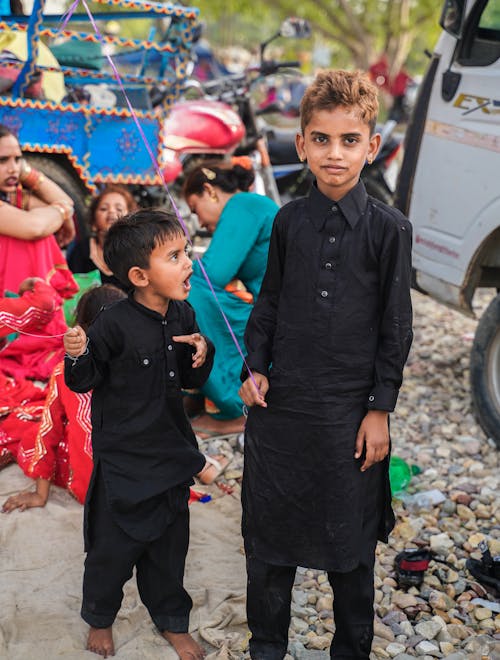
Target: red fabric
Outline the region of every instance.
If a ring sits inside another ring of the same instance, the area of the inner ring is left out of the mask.
[[[62,336],[66,330],[67,326],[62,316],[62,312],[58,311],[56,316],[34,337],[22,334],[5,347],[0,353],[0,371],[17,379],[22,379],[26,378],[47,381],[55,367],[64,357],[64,349]]]
[[[61,298],[71,298],[78,290],[78,286],[53,235],[42,239],[30,241],[0,235],[0,295],[4,295],[5,291],[17,292],[22,281],[31,277],[39,277],[52,286]],[[54,315],[53,320],[37,333],[42,337],[30,337],[22,334],[0,353],[0,370],[4,373],[20,378],[29,378],[47,380],[55,367],[64,355],[62,336],[67,328],[61,307]],[[22,192],[19,187],[15,205],[22,207]]]
[[[46,324],[50,322],[55,313],[61,306],[62,300],[55,290],[49,285],[42,281],[37,281],[32,290],[26,291],[18,298],[0,298],[0,339],[16,331],[39,333]]]
[[[410,560],[401,560],[399,568],[403,570],[414,571],[424,571],[428,568],[429,564],[429,560],[412,561]]]
[[[54,237],[51,236],[37,240],[29,241],[6,236],[0,236],[0,293],[4,294],[5,291],[17,292],[22,281],[30,277],[39,277],[49,284],[64,298],[70,298],[78,291],[78,287],[68,267],[64,257]]]
[[[18,381],[0,374],[0,468],[16,459],[20,440],[26,435],[32,433],[32,429],[37,428],[45,399],[45,388],[36,387],[33,383],[22,379]]]
[[[379,59],[369,67],[369,73],[372,80],[374,82],[380,87],[394,96],[403,96],[406,92],[408,84],[412,79],[403,68],[391,79],[389,75],[389,63],[386,55],[384,53]]]
[[[91,442],[91,417],[90,413],[91,393],[75,393],[66,386],[64,380],[64,363],[60,361],[50,379],[45,403],[40,423],[23,435],[17,455],[18,463],[28,477],[42,478],[50,480],[71,492],[80,503],[84,502],[93,466]]]

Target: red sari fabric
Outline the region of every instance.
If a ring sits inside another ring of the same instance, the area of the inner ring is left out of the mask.
[[[22,379],[17,381],[0,373],[0,468],[16,460],[20,440],[25,437],[29,438],[37,430],[42,413],[45,400],[45,388],[36,387],[32,382]]]
[[[4,295],[6,291],[17,292],[22,281],[31,277],[39,277],[52,287],[62,298],[71,298],[78,290],[78,286],[53,235],[38,240],[30,241],[0,235],[0,296]],[[20,378],[47,380],[58,362],[63,358],[64,353],[62,336],[67,328],[61,305],[50,323],[36,334],[41,336],[32,337],[22,334],[0,353],[0,369],[3,373]],[[20,190],[13,201],[18,208],[23,208],[22,194]]]
[[[0,340],[13,332],[40,333],[43,329],[52,319],[56,311],[60,309],[62,301],[58,293],[49,285],[41,281],[37,281],[32,290],[25,291],[19,298],[0,298]]]
[[[80,503],[84,502],[93,466],[91,442],[91,417],[90,413],[91,393],[75,393],[66,386],[64,380],[64,362],[60,362],[56,367],[50,379],[40,422],[31,427],[19,425],[24,430],[17,454],[18,463],[26,475],[34,479],[41,478],[46,479],[68,490]]]
[[[39,387],[22,377],[15,379],[0,372],[0,467],[14,461],[17,455],[19,441],[24,433],[30,434],[33,427],[37,427],[40,419],[45,398],[45,387]],[[33,290],[24,292],[19,298],[0,298],[0,341],[14,331],[29,332],[39,334],[46,331],[47,324],[52,322],[53,317],[61,307],[62,300],[58,293],[49,285],[40,281],[34,284]],[[9,345],[0,356],[0,362],[2,362],[4,353],[10,350]]]

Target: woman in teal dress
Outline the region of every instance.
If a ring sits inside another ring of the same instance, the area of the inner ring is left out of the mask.
[[[201,332],[210,337],[216,346],[215,362],[209,379],[202,390],[202,395],[214,404],[216,411],[211,414],[205,412],[194,421],[193,428],[199,432],[218,433],[231,433],[243,430],[244,420],[242,409],[243,403],[238,394],[242,364],[242,359],[219,308],[220,305],[243,351],[243,335],[253,304],[259,292],[266,266],[269,243],[273,221],[279,207],[270,198],[248,191],[254,180],[253,170],[238,164],[227,164],[216,161],[206,161],[191,171],[184,184],[184,196],[191,211],[197,215],[201,226],[212,234],[210,245],[200,261],[217,296],[216,302],[198,261],[194,261],[189,302],[194,307]]]

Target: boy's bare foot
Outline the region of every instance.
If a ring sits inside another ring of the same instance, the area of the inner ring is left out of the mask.
[[[115,655],[114,650],[114,646],[112,634],[112,627],[104,628],[98,628],[90,627],[87,642],[87,650],[91,651],[106,658]]]
[[[219,420],[206,413],[192,419],[191,424],[194,432],[202,438],[219,435],[240,433],[244,431],[245,425],[245,417],[241,416],[237,418],[229,420]]]
[[[205,653],[201,646],[187,633],[175,633],[167,631],[163,631],[162,635],[174,648],[181,660],[201,660],[205,657]]]

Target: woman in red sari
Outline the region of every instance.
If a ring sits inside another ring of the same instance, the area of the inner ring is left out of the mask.
[[[8,292],[17,292],[21,283],[27,278],[39,277],[48,284],[63,298],[70,298],[79,290],[68,267],[60,248],[72,240],[75,234],[72,200],[57,184],[24,162],[18,140],[6,126],[0,125],[0,298]],[[43,329],[42,338],[23,335],[2,351],[0,358],[0,370],[7,375],[45,380],[49,377],[55,365],[61,357],[62,341],[59,336],[67,329],[61,310]]]

